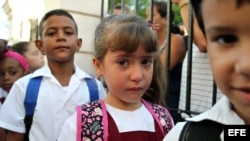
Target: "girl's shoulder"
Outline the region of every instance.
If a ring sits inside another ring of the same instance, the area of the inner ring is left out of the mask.
[[[157,122],[158,120],[158,124],[161,124],[165,133],[167,133],[172,129],[174,124],[173,121],[172,117],[169,112],[168,109],[158,104],[151,103],[149,102],[143,101],[144,104],[151,113],[156,120]]]

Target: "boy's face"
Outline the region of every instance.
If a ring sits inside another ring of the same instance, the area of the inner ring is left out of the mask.
[[[74,53],[80,49],[82,43],[81,39],[77,39],[77,33],[76,31],[74,22],[69,18],[65,16],[62,16],[54,15],[50,17],[43,23],[43,28],[42,37],[41,41],[37,41],[36,44],[40,51],[45,52],[48,59],[48,61],[63,62],[73,61],[74,55]]]
[[[235,0],[203,0],[202,7],[202,13],[205,29],[208,46],[208,52],[214,77],[216,82],[218,86],[222,91],[230,100],[234,106],[234,108],[236,111],[245,121],[250,122],[250,20],[249,16],[250,10],[250,3],[244,3],[238,7]]]

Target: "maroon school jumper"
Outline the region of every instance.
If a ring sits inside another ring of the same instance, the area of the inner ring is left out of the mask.
[[[119,132],[115,123],[113,119],[107,111],[105,104],[103,100],[99,100],[90,103],[81,105],[82,106],[77,106],[77,138],[76,136],[77,141],[93,140],[98,141],[132,141],[131,139],[138,141],[162,141],[164,137],[173,127],[172,122],[172,118],[169,113],[167,109],[159,105],[149,103],[144,100],[142,102],[152,115],[154,119],[155,127],[155,132],[141,131],[136,131],[120,133]]]

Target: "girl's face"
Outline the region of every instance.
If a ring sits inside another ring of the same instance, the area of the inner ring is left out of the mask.
[[[125,107],[135,108],[141,104],[140,100],[143,95],[148,88],[150,84],[152,79],[153,69],[153,53],[147,53],[142,46],[137,49],[137,50],[132,53],[126,53],[123,51],[115,51],[113,52],[109,50],[106,54],[102,63],[96,60],[94,62],[96,69],[98,74],[102,74],[108,87],[108,95],[106,99],[108,104],[114,105],[118,108],[122,109]]]
[[[74,55],[76,51],[79,51],[82,42],[81,39],[77,39],[77,31],[76,31],[74,22],[69,18],[65,16],[51,15],[43,24],[43,31],[42,36],[43,36],[42,40],[38,40],[36,43],[37,46],[41,52],[45,52],[49,62],[50,59],[54,62],[73,62],[74,60]]]
[[[31,42],[33,43],[31,43],[27,46],[27,50],[24,54],[24,55],[28,62],[30,71],[32,72],[41,67],[44,65],[44,57],[40,50],[38,50],[38,49],[35,44],[36,43]]]
[[[250,20],[249,16],[250,10],[250,4],[244,3],[238,7],[236,4],[236,0],[203,0],[202,7],[202,14],[204,22],[205,29],[208,46],[208,52],[214,77],[217,85],[222,91],[229,99],[233,105],[233,109],[244,119],[246,123],[250,124]]]
[[[19,62],[14,59],[7,57],[5,57],[0,59],[0,87],[6,91],[7,93],[10,90],[14,82],[18,79],[25,75],[24,69],[23,69],[19,63]]]

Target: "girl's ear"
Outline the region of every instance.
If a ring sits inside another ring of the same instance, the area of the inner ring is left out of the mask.
[[[98,59],[94,57],[92,60],[93,64],[97,74],[97,76],[102,76],[103,75],[103,71],[101,63]]]
[[[45,51],[43,46],[42,41],[37,39],[36,41],[35,39],[35,44],[38,49],[44,54]]]

